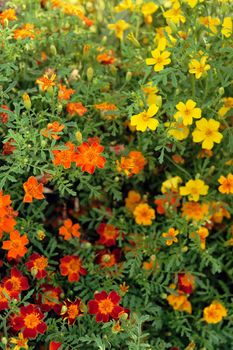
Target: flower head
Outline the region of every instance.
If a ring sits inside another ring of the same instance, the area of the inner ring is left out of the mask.
[[[209,306],[204,308],[203,313],[203,317],[206,322],[210,324],[215,324],[220,322],[223,318],[227,316],[227,309],[220,303],[216,301],[213,301]]]
[[[147,226],[152,224],[152,220],[155,219],[155,210],[145,203],[141,203],[137,205],[133,212],[134,217],[137,224]]]
[[[23,185],[23,186],[25,193],[23,201],[25,203],[29,203],[33,201],[33,198],[36,199],[40,200],[45,198],[43,194],[43,185],[42,183],[38,183],[38,180],[33,176],[32,176],[28,178],[28,179]]]
[[[202,148],[205,149],[210,150],[214,147],[214,143],[220,143],[223,137],[223,136],[218,130],[220,126],[219,122],[213,119],[208,120],[204,118],[202,118],[202,119],[196,122],[196,128],[193,132],[192,134],[193,138],[193,141],[197,143],[202,142]]]
[[[66,219],[63,224],[64,225],[59,228],[59,235],[64,236],[64,240],[69,240],[74,237],[80,238],[80,225],[77,223],[73,225],[72,220],[70,219]]]
[[[114,226],[113,225],[104,223],[100,223],[97,229],[97,233],[100,235],[100,239],[98,241],[99,244],[102,244],[108,247],[112,246],[116,244],[116,240],[119,234],[119,233],[118,229]]]
[[[56,140],[60,139],[60,136],[57,134],[59,133],[63,130],[65,126],[56,121],[52,122],[54,123],[48,123],[46,129],[42,129],[41,132],[42,135],[47,138],[51,138]]]
[[[193,118],[197,118],[197,119],[201,118],[201,109],[199,108],[195,108],[196,104],[197,103],[190,99],[185,103],[181,102],[179,102],[176,106],[178,112],[175,113],[174,117],[178,122],[180,118],[182,122],[185,126],[189,125],[192,125],[193,119]]]
[[[84,306],[80,298],[78,298],[73,302],[69,301],[71,300],[66,300],[63,305],[61,311],[62,318],[65,320],[67,320],[69,325],[73,325],[78,317],[82,316],[83,314]]]
[[[223,21],[221,33],[227,38],[229,38],[232,34],[232,18],[230,17],[225,17]]]
[[[186,20],[183,14],[179,1],[175,1],[171,9],[168,10],[163,13],[163,17],[164,16],[166,20],[169,20],[176,24],[185,23]]]
[[[104,150],[104,147],[96,140],[92,139],[88,139],[88,142],[84,142],[79,146],[77,148],[77,153],[75,157],[76,165],[81,167],[81,171],[84,172],[88,172],[89,174],[93,174],[96,168],[96,167],[102,169],[103,169],[105,164],[106,160],[101,154]]]
[[[13,338],[13,337],[9,340],[11,344],[14,344],[14,346],[13,350],[21,350],[23,349],[28,350],[28,339],[24,337],[22,333],[19,333],[18,336],[18,338]]]
[[[66,109],[70,116],[72,117],[76,114],[80,116],[82,116],[87,112],[87,108],[80,102],[70,102],[66,105]]]
[[[65,85],[59,84],[58,99],[61,101],[65,100],[69,100],[71,96],[75,93],[75,90],[73,89],[68,89]]]
[[[145,109],[142,113],[135,115],[134,114],[131,118],[131,124],[132,126],[136,126],[136,130],[141,131],[146,131],[147,128],[151,130],[156,130],[157,127],[159,123],[158,120],[154,119],[153,117],[157,112],[159,108],[157,105],[153,104],[154,105],[151,105],[147,111]]]
[[[200,79],[203,74],[211,68],[209,64],[206,64],[206,62],[208,58],[207,56],[203,56],[200,61],[196,60],[197,59],[192,59],[190,63],[189,64],[189,73],[191,74],[195,74],[196,79]]]
[[[72,255],[68,255],[60,259],[60,272],[62,276],[68,276],[68,281],[71,282],[78,282],[80,278],[80,274],[81,275],[85,276],[87,272],[85,268],[83,268],[81,260],[79,257]]]
[[[140,151],[132,151],[125,157],[121,157],[120,161],[117,161],[117,170],[124,173],[125,175],[130,176],[140,173],[144,168],[147,163],[146,159],[144,157]]]
[[[119,318],[119,314],[123,311],[123,309],[119,304],[121,298],[120,297],[115,291],[111,291],[108,295],[106,291],[103,291],[99,293],[95,293],[94,298],[96,299],[88,301],[88,312],[91,314],[96,315],[96,322],[107,322],[111,319],[117,319]]]
[[[41,88],[42,91],[46,91],[50,88],[56,85],[55,81],[56,77],[55,73],[54,75],[53,73],[50,78],[46,73],[45,75],[37,79],[36,82]]]
[[[218,180],[219,184],[220,182],[219,190],[221,193],[228,194],[233,194],[233,173],[232,175],[231,173],[226,176],[228,177],[221,176]]]
[[[7,250],[8,250],[7,257],[11,259],[16,259],[24,256],[26,253],[28,249],[25,247],[29,242],[27,238],[26,234],[20,236],[20,233],[16,230],[10,233],[10,240],[3,241],[2,249]]]
[[[169,51],[165,51],[161,52],[159,49],[151,50],[152,58],[147,58],[146,60],[146,64],[149,65],[154,65],[154,71],[158,72],[164,69],[164,66],[169,64],[171,63],[171,59],[169,58],[171,54]]]
[[[189,200],[197,202],[199,199],[201,195],[207,195],[209,187],[210,186],[206,185],[204,181],[199,179],[195,179],[197,180],[189,180],[185,185],[180,187],[180,195],[183,196],[188,196]]]
[[[120,39],[121,40],[123,40],[123,35],[125,30],[129,28],[130,25],[125,21],[121,19],[122,20],[119,20],[115,23],[107,25],[110,30],[114,30],[115,32],[116,37]]]
[[[69,142],[68,142],[64,145],[68,148],[64,150],[53,150],[52,152],[54,157],[53,162],[54,165],[56,166],[60,165],[64,167],[65,169],[69,169],[71,167],[71,163],[75,161],[75,146],[73,143]]]
[[[179,230],[175,230],[172,226],[172,228],[169,228],[168,232],[163,233],[162,236],[163,237],[166,239],[166,245],[170,246],[171,245],[178,242],[178,238],[176,237],[179,233]]]
[[[27,268],[36,279],[40,279],[45,278],[47,274],[46,269],[48,265],[48,259],[44,256],[37,253],[34,253],[30,256],[29,256],[28,260],[25,265],[26,265]]]
[[[194,280],[195,282],[194,276],[189,273],[179,273],[178,276],[178,287],[179,291],[181,291],[187,294],[191,294],[193,292],[194,288]]]
[[[208,17],[201,17],[199,18],[199,22],[206,27],[210,29],[211,32],[215,34],[217,33],[217,28],[216,28],[219,24],[220,26],[220,22],[219,18],[214,18],[210,16],[206,16]]]

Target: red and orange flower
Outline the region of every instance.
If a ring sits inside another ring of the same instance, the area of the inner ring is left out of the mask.
[[[80,274],[81,275],[85,276],[87,274],[87,270],[84,268],[83,268],[81,259],[77,256],[73,255],[67,255],[60,259],[60,272],[62,276],[68,276],[68,281],[71,282],[78,282],[80,278]]]
[[[61,311],[62,318],[65,320],[67,319],[69,325],[73,325],[78,317],[83,316],[84,306],[81,300],[82,299],[77,298],[74,302],[69,301],[71,300],[66,300],[63,305]]]
[[[43,184],[38,182],[38,181],[34,176],[30,176],[27,181],[23,184],[23,186],[25,193],[23,201],[25,203],[31,203],[33,200],[33,198],[40,200],[45,198],[43,194]]]
[[[41,279],[46,277],[47,275],[46,268],[48,265],[48,259],[45,257],[37,253],[34,253],[30,256],[29,256],[28,260],[25,265],[26,265],[27,268],[36,279]]]
[[[27,238],[26,234],[20,236],[20,233],[16,230],[10,233],[10,240],[3,241],[2,249],[7,250],[8,250],[7,257],[10,259],[16,259],[22,257],[26,254],[27,250],[27,248],[25,247],[29,242]]]
[[[71,167],[71,163],[75,161],[75,146],[72,142],[68,142],[64,145],[68,148],[64,150],[53,150],[52,152],[54,157],[53,162],[54,165],[56,166],[60,165],[64,167],[65,169],[69,169]]]
[[[116,240],[119,234],[119,232],[117,228],[110,224],[102,223],[100,223],[97,229],[97,233],[101,236],[100,237],[97,243],[102,244],[108,247],[116,245]]]
[[[87,108],[80,102],[69,102],[66,107],[66,109],[70,116],[72,117],[76,114],[80,116],[82,116],[87,112]]]
[[[76,165],[81,167],[82,172],[87,172],[91,174],[93,174],[96,168],[96,167],[102,169],[103,169],[105,164],[106,160],[101,154],[104,150],[104,147],[100,145],[98,141],[95,139],[88,139],[88,142],[84,142],[79,146],[77,148],[78,151],[75,157]]]
[[[73,223],[71,219],[66,219],[63,224],[63,226],[59,228],[59,235],[64,236],[64,240],[69,240],[74,237],[80,238],[80,225],[77,223],[73,225]]]

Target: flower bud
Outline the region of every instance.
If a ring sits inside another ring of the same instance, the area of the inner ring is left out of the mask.
[[[29,111],[31,108],[31,101],[29,95],[26,93],[24,93],[23,96],[22,96],[25,108]]]
[[[39,241],[40,239],[40,241],[44,239],[45,237],[46,236],[44,231],[40,230],[37,231],[37,237]]]
[[[127,38],[134,46],[140,48],[138,47],[142,47],[141,46],[139,42],[136,38],[132,32],[128,34]]]
[[[66,313],[67,311],[68,310],[66,305],[63,305],[61,309],[60,315],[61,313],[61,315]]]
[[[132,72],[128,71],[126,75],[126,81],[129,82],[131,80],[132,76]]]
[[[3,345],[7,345],[8,341],[9,340],[5,337],[3,337],[2,336],[1,341]]]
[[[78,130],[75,134],[76,140],[80,143],[82,143],[82,133],[79,131]]]
[[[56,45],[51,45],[50,47],[50,51],[53,56],[57,55],[57,50],[55,46]]]
[[[92,67],[90,67],[87,69],[86,76],[87,74],[87,78],[89,82],[92,81],[94,73],[94,71]]]
[[[224,87],[220,87],[218,91],[218,92],[220,96],[224,95],[225,92]]]
[[[31,274],[33,277],[34,279],[36,275],[37,275],[38,271],[39,270],[35,267],[32,267],[31,270]]]
[[[182,247],[181,251],[185,253],[186,252],[187,252],[189,248],[187,247],[189,246],[185,246],[183,247]]]

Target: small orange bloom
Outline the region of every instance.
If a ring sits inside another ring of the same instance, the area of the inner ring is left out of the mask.
[[[33,198],[40,200],[45,198],[43,194],[43,185],[42,183],[38,183],[38,180],[33,176],[32,176],[28,178],[28,179],[23,185],[23,186],[25,193],[23,201],[25,203],[29,203],[33,201]]]
[[[34,39],[35,37],[35,33],[39,33],[37,32],[39,31],[35,32],[34,25],[29,23],[27,23],[22,26],[22,27],[15,30],[14,33],[14,39],[23,39],[27,38]]]
[[[64,240],[69,240],[74,237],[80,238],[80,225],[77,223],[73,225],[72,220],[70,219],[66,219],[64,222],[63,226],[59,228],[59,235],[64,236]]]
[[[142,203],[138,204],[133,212],[133,213],[135,220],[138,225],[150,225],[152,224],[152,220],[155,219],[155,210],[145,203]]]
[[[87,108],[80,102],[69,102],[66,107],[66,109],[70,116],[72,117],[76,114],[80,116],[82,116],[87,112]]]
[[[10,233],[10,239],[11,240],[3,241],[2,249],[7,250],[8,250],[7,257],[9,258],[16,259],[24,256],[26,253],[28,249],[25,247],[29,242],[27,238],[26,234],[20,236],[20,233],[16,230]]]
[[[179,230],[175,230],[174,228],[169,228],[168,232],[162,234],[163,237],[166,238],[166,245],[170,246],[171,245],[178,242],[178,238],[176,237],[179,233]]]
[[[190,314],[192,313],[192,308],[191,304],[188,299],[186,295],[185,295],[181,292],[173,292],[178,294],[170,294],[167,298],[168,303],[172,306],[174,310],[180,311],[184,311]]]
[[[4,24],[4,20],[13,21],[17,19],[15,9],[12,9],[10,8],[5,10],[0,13],[0,22],[3,26]]]
[[[117,160],[117,170],[120,172],[122,172],[129,177],[135,174],[137,174],[141,172],[144,168],[147,163],[146,159],[144,157],[140,151],[131,151],[128,156],[124,157],[121,157],[120,161]]]
[[[114,63],[115,61],[114,52],[111,50],[107,51],[109,52],[102,53],[97,56],[97,61],[102,64],[105,65],[109,65]]]
[[[209,216],[209,205],[210,204],[206,203],[191,202],[193,201],[189,202],[183,203],[182,208],[182,216],[186,218],[188,220],[199,221]]]
[[[67,89],[67,87],[65,85],[59,84],[58,98],[60,101],[65,100],[69,100],[72,94],[73,95],[75,92],[75,90],[71,89]]]
[[[126,199],[125,197],[125,204],[126,208],[132,212],[133,213],[136,207],[142,202],[143,202],[141,196],[138,192],[132,190],[128,192],[128,195]]]
[[[61,132],[64,128],[65,126],[63,124],[59,124],[59,122],[55,121],[55,122],[46,124],[48,125],[46,129],[42,129],[41,132],[42,135],[47,138],[51,138],[56,140],[60,139],[60,136],[58,135],[57,134]]]
[[[42,91],[46,91],[50,88],[56,85],[55,81],[54,81],[56,78],[56,74],[52,74],[51,77],[47,77],[49,76],[46,74],[45,75],[37,79],[36,82],[41,88]]]
[[[78,282],[80,278],[80,273],[81,275],[85,275],[88,273],[87,272],[85,268],[83,268],[81,260],[79,257],[72,255],[68,256],[66,256],[60,259],[60,272],[62,276],[68,276],[68,281],[71,282]]]
[[[25,265],[26,265],[27,268],[36,279],[41,279],[45,277],[46,277],[47,274],[46,269],[48,265],[48,259],[44,256],[41,255],[37,253],[33,253],[28,259],[28,260]]]
[[[204,308],[203,313],[203,317],[206,322],[210,324],[215,324],[220,322],[223,318],[227,316],[227,309],[220,303],[216,301],[213,301],[209,306]]]
[[[111,104],[107,102],[102,102],[104,103],[96,104],[95,103],[94,107],[99,110],[108,111],[109,111],[117,110],[117,108],[115,104]]]
[[[79,146],[77,148],[78,151],[75,157],[76,165],[81,167],[82,172],[88,172],[89,174],[93,174],[95,170],[96,167],[102,169],[103,169],[106,161],[106,159],[100,154],[104,151],[104,147],[99,144],[99,142],[94,139],[88,139],[88,142],[84,142]]]
[[[71,167],[71,163],[75,161],[75,146],[73,143],[69,142],[68,142],[64,145],[69,149],[63,150],[53,150],[52,152],[54,156],[53,164],[56,166],[61,165],[66,169],[70,168]]]
[[[220,184],[219,189],[218,187],[219,191],[220,192],[224,194],[233,194],[233,173],[232,175],[231,173],[226,176],[228,177],[221,176],[218,180],[218,181]]]

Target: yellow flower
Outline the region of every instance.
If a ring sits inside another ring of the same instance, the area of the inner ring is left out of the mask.
[[[232,34],[232,21],[231,17],[225,17],[223,21],[221,33],[227,38],[229,38]]]
[[[194,143],[202,142],[202,148],[205,149],[210,150],[214,147],[214,143],[220,143],[223,137],[223,135],[219,132],[218,131],[220,124],[219,122],[213,119],[209,119],[209,120],[202,118],[202,119],[196,122],[196,129],[195,129],[192,134]]]
[[[176,293],[178,294],[172,294],[168,295],[167,300],[169,304],[170,305],[172,306],[174,310],[180,311],[184,311],[190,314],[192,313],[192,308],[191,304],[188,299],[187,296],[178,292]]]
[[[195,118],[199,119],[201,116],[201,109],[199,108],[195,108],[196,104],[197,103],[190,99],[185,103],[181,102],[179,102],[176,106],[176,107],[178,111],[174,116],[174,117],[178,122],[180,118],[182,122],[185,126],[189,125],[192,125],[193,119],[194,118]]]
[[[159,94],[158,96],[157,94],[159,91],[157,87],[152,85],[153,84],[152,82],[148,82],[148,84],[142,87],[143,91],[146,95],[147,99],[146,101],[149,106],[155,104],[160,107],[161,107],[162,103],[162,98]]]
[[[133,115],[131,118],[131,124],[132,126],[136,126],[136,130],[144,132],[148,128],[151,130],[156,130],[157,127],[159,123],[157,119],[152,118],[157,112],[159,108],[157,105],[153,104],[154,105],[151,105],[147,111],[145,109],[143,112],[136,115]]]
[[[152,220],[155,219],[155,210],[145,203],[140,203],[135,209],[133,213],[135,220],[137,224],[147,226],[152,224]]]
[[[23,349],[28,350],[28,344],[27,346],[28,340],[29,339],[24,338],[23,334],[21,333],[19,333],[18,336],[18,338],[10,338],[10,343],[15,344],[14,348],[11,349],[15,350],[19,350]]]
[[[170,46],[174,44],[175,44],[176,40],[171,34],[172,34],[172,29],[168,26],[163,27],[155,28],[156,32],[156,34],[154,40],[155,44],[159,45],[158,44],[162,38],[165,42],[165,48],[166,46]]]
[[[170,246],[174,243],[177,243],[178,242],[178,238],[176,237],[179,233],[179,230],[175,230],[174,228],[169,228],[168,232],[163,233],[162,236],[162,237],[166,238],[166,245]]]
[[[187,138],[189,134],[189,128],[182,123],[180,122],[167,122],[164,124],[166,128],[167,126],[168,128],[168,132],[167,130],[168,135],[173,136],[176,140],[181,141]]]
[[[220,22],[219,18],[214,18],[210,16],[206,16],[208,17],[200,17],[199,20],[200,23],[211,30],[211,32],[215,34],[217,33],[217,28],[216,28],[219,24],[220,26]]]
[[[145,22],[149,24],[152,23],[152,17],[151,15],[157,11],[159,7],[158,5],[157,5],[153,2],[150,2],[143,4],[141,10],[142,14],[144,15],[145,21]]]
[[[192,59],[190,63],[189,64],[189,73],[194,74],[195,74],[196,79],[200,79],[200,78],[206,71],[210,69],[210,65],[208,64],[206,64],[207,56],[203,56],[200,61],[196,60],[197,59]]]
[[[180,22],[185,23],[186,20],[181,9],[181,6],[179,2],[177,0],[173,5],[173,7],[169,10],[163,13],[163,16],[167,19],[165,20],[169,20],[176,24],[179,24]]]
[[[164,69],[164,66],[169,64],[171,63],[171,59],[168,57],[172,54],[171,53],[167,51],[161,52],[160,50],[156,49],[152,51],[151,50],[152,58],[147,58],[146,60],[146,64],[149,65],[154,65],[154,71],[158,72]]]
[[[129,28],[130,25],[125,21],[123,20],[118,20],[116,23],[110,24],[108,26],[109,29],[114,30],[115,30],[115,34],[118,39],[123,40],[123,34],[125,30]]]
[[[168,179],[162,183],[161,190],[162,193],[167,193],[165,192],[171,191],[175,192],[178,191],[179,186],[182,181],[182,180],[179,176],[175,176]]]
[[[188,4],[191,8],[193,8],[197,5],[198,1],[199,0],[185,0],[186,4],[187,2]]]
[[[194,180],[189,180],[185,185],[180,187],[180,195],[183,196],[188,196],[188,198],[189,200],[197,202],[199,199],[201,194],[202,195],[206,195],[208,192],[209,186],[205,184],[206,183],[202,180],[198,179]]]
[[[116,6],[114,7],[114,11],[117,12],[119,12],[127,10],[133,11],[135,9],[135,5],[133,4],[132,0],[124,0]]]
[[[224,117],[227,112],[231,110],[233,107],[233,97],[228,97],[223,99],[224,105],[219,109],[218,113],[220,117]]]
[[[216,301],[213,301],[209,306],[204,308],[203,313],[203,317],[206,322],[210,324],[215,324],[220,322],[223,318],[227,316],[227,309],[220,303]]]

